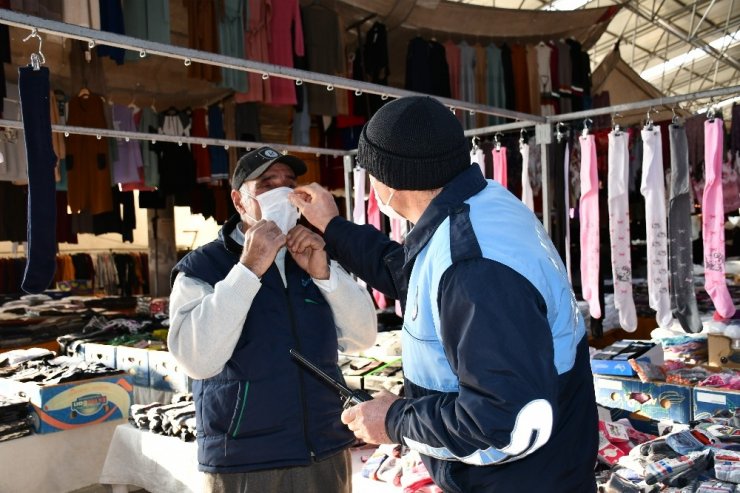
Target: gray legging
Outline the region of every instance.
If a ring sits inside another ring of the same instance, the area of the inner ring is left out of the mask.
[[[686,132],[683,126],[673,123],[669,128],[671,163],[671,182],[669,199],[668,222],[669,256],[669,267],[671,279],[671,293],[673,309],[673,313],[685,331],[693,333],[701,331],[702,325],[698,312],[693,279],[693,270],[690,215],[692,206],[689,191],[689,173],[688,150]]]

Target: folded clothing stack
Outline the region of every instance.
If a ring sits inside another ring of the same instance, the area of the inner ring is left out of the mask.
[[[130,407],[129,422],[138,428],[150,431],[154,433],[177,437],[185,441],[193,441],[196,437],[195,407],[192,398],[192,394],[174,394],[171,404],[164,404],[157,402],[146,404],[135,404]]]
[[[22,437],[32,433],[32,423],[28,401],[17,398],[13,398],[0,395],[0,442]]]
[[[121,373],[121,371],[110,368],[100,363],[94,362],[87,362],[80,359],[66,356],[55,356],[55,353],[41,348],[32,348],[23,350],[16,350],[0,354],[0,377],[20,382],[34,382],[40,385],[51,385],[112,375]]]

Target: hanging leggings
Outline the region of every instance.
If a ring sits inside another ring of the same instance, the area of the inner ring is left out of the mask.
[[[505,188],[507,188],[507,148],[502,146],[498,149],[494,148],[492,152],[493,154],[493,179],[501,184]]]
[[[471,160],[471,164],[475,163],[479,166],[484,177],[485,177],[485,161],[483,149],[474,147],[470,152]]]
[[[579,212],[580,226],[580,247],[581,257],[580,261],[581,283],[583,297],[588,303],[591,316],[596,319],[601,319],[601,309],[599,299],[599,257],[600,253],[599,234],[599,190],[597,170],[595,139],[593,135],[580,137],[581,149],[580,177],[581,191]]]
[[[668,327],[672,320],[669,286],[665,198],[663,164],[660,127],[655,126],[651,129],[644,128],[641,133],[644,147],[643,152],[642,178],[640,190],[645,199],[647,251],[648,269],[647,268],[649,306],[656,311],[656,319],[660,327]]]
[[[532,211],[534,211],[534,204],[533,193],[529,177],[529,156],[530,148],[529,144],[524,143],[520,145],[520,153],[522,157],[522,194],[521,201]]]
[[[682,125],[671,124],[669,128],[671,163],[671,182],[669,199],[668,222],[669,261],[671,285],[671,296],[673,308],[673,314],[686,332],[695,333],[702,330],[702,324],[698,314],[693,278],[693,267],[691,237],[691,214],[692,206],[689,190],[689,171],[687,137],[685,129]]]
[[[34,71],[31,67],[20,67],[19,72],[19,88],[24,127],[28,168],[28,211],[27,234],[28,246],[27,259],[22,288],[27,293],[39,293],[48,288],[53,279],[56,268],[56,212],[55,167],[57,159],[53,152],[49,95],[50,95],[49,70],[44,67]]]
[[[632,275],[630,245],[629,196],[629,171],[628,134],[611,132],[608,137],[608,207],[610,239],[612,271],[614,290],[614,303],[619,316],[620,326],[625,330],[631,332],[635,331],[637,326],[637,320],[632,288]]]
[[[724,318],[729,318],[734,315],[735,309],[725,281],[725,256],[724,213],[722,179],[723,127],[723,122],[719,117],[712,120],[707,120],[704,125],[705,133],[705,185],[702,204],[702,227],[704,254],[705,282],[705,288],[712,300],[719,315]]]
[[[363,167],[354,167],[353,172],[354,200],[353,213],[353,222],[359,225],[363,225],[366,223],[365,218],[365,199],[364,201],[365,193],[366,171]]]

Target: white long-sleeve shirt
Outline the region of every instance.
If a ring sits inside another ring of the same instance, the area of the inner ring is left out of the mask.
[[[251,305],[261,286],[261,280],[244,265],[237,262],[226,277],[213,286],[199,279],[179,273],[174,283],[169,302],[170,324],[168,339],[169,350],[192,379],[205,379],[218,374],[229,360],[239,339]],[[369,293],[355,282],[350,275],[335,262],[331,260],[329,280],[313,280],[322,292],[332,311],[336,327],[339,349],[344,352],[352,352],[367,348],[375,342],[377,331],[377,322],[374,305]],[[286,249],[282,248],[275,261],[285,284],[284,263]],[[236,242],[243,246],[244,236],[238,226],[230,235]]]

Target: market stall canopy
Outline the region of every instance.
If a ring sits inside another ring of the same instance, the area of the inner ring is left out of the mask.
[[[535,43],[552,39],[571,38],[577,40],[587,50],[598,40],[620,8],[615,5],[607,7],[585,9],[573,11],[538,11],[487,7],[440,0],[338,0],[336,7],[347,26],[372,14],[377,14],[376,20],[384,22],[390,32],[399,27],[414,33],[422,32],[443,37],[474,39],[482,38],[488,41],[515,43]],[[356,8],[355,14],[346,7]]]

